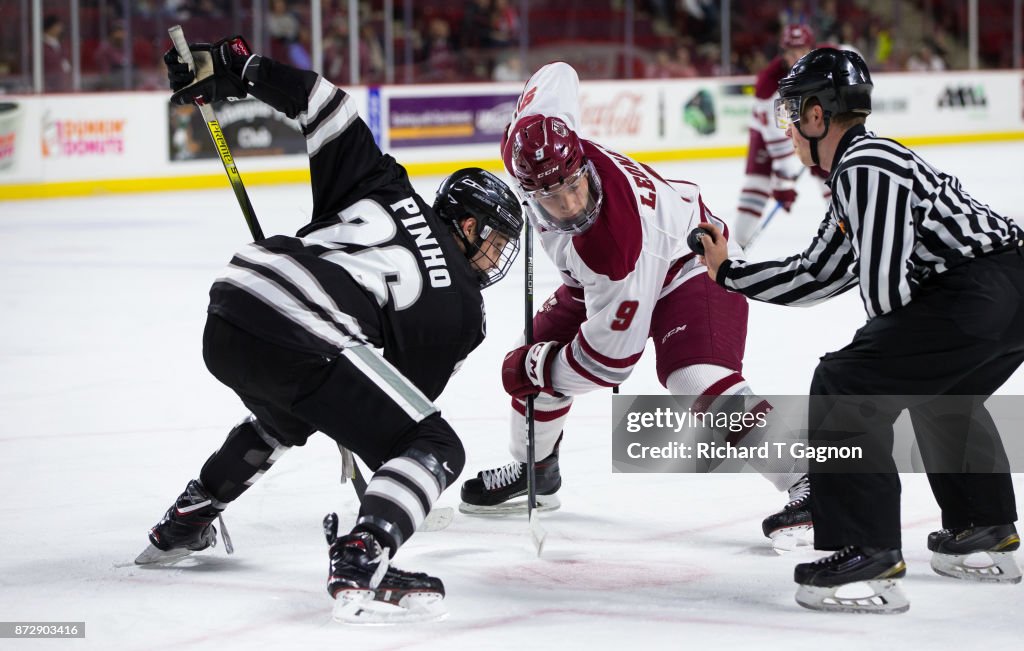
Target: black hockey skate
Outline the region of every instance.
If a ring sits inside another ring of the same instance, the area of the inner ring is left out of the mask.
[[[521,462],[513,462],[497,468],[482,471],[474,478],[468,480],[462,485],[459,512],[476,515],[506,515],[527,512],[526,499],[516,499],[527,496],[527,481],[526,464]],[[535,472],[537,487],[536,511],[551,511],[560,508],[560,501],[555,493],[562,487],[558,461],[559,446],[557,443],[551,455],[535,463]]]
[[[355,532],[341,537],[337,537],[338,517],[332,512],[324,518],[324,531],[329,544],[330,566],[327,590],[336,601],[333,614],[334,619],[342,622],[375,624],[438,620],[448,615],[441,604],[446,593],[441,580],[423,573],[406,572],[390,566],[388,553],[369,532]]]
[[[194,552],[204,550],[217,544],[217,530],[212,524],[215,519],[219,519],[227,553],[233,553],[233,548],[222,519],[220,519],[221,510],[216,508],[212,497],[204,488],[198,480],[191,480],[184,491],[167,511],[162,520],[149,531],[150,546],[136,558],[135,563],[140,565],[159,564],[165,565],[177,562]]]
[[[891,614],[904,612],[909,609],[909,603],[899,586],[898,580],[906,575],[906,567],[900,550],[849,546],[814,562],[797,564],[793,576],[799,587],[795,599],[800,605],[813,610],[846,612]],[[858,591],[859,586],[865,587]]]
[[[1013,523],[1004,525],[980,526],[954,530],[946,529],[930,533],[928,537],[928,549],[933,552],[931,567],[938,574],[954,578],[983,582],[1018,583],[1022,577],[1021,571],[1012,554],[1020,547],[1020,539]]]
[[[812,518],[810,508],[810,487],[808,479],[805,474],[792,486],[788,490],[790,500],[782,510],[765,518],[762,523],[762,529],[765,536],[771,539],[773,548],[777,553],[782,554],[792,550],[799,546],[811,544]]]

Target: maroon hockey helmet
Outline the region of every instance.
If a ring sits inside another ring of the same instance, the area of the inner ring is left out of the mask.
[[[783,29],[780,41],[780,47],[783,49],[810,49],[814,47],[815,43],[815,37],[810,27],[802,24],[787,25]]]
[[[581,233],[591,226],[599,214],[603,197],[600,180],[592,163],[586,160],[580,138],[561,118],[535,115],[520,120],[511,136],[511,166],[518,183],[527,196],[527,204],[542,226],[550,230],[575,234]]]

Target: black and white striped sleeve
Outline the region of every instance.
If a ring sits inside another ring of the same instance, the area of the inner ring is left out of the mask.
[[[320,76],[309,93],[307,110],[299,114],[297,119],[305,137],[310,163],[314,218],[339,211],[360,198],[372,184],[371,177],[377,175],[385,179],[390,171],[385,158],[374,140],[370,129],[359,116],[355,99]]]
[[[857,281],[857,261],[853,248],[830,211],[809,247],[802,253],[779,260],[752,263],[742,260],[726,260],[720,267],[716,276],[717,282],[726,288],[743,294],[751,299],[783,305],[809,306],[835,296],[852,287]]]
[[[887,313],[910,302],[912,295],[910,271],[913,266],[911,260],[915,244],[915,234],[912,207],[913,172],[899,159],[886,160],[887,150],[881,147],[873,149],[868,165],[852,165],[839,171],[833,184],[837,205],[841,206],[850,229],[851,240],[859,261],[859,280],[861,295],[869,318]]]
[[[342,210],[364,196],[374,183],[387,183],[395,174],[395,162],[380,151],[369,128],[358,115],[357,103],[352,97],[313,71],[299,69],[262,57],[258,65],[246,75],[252,81],[251,94],[297,121],[305,139],[310,162],[314,221]]]

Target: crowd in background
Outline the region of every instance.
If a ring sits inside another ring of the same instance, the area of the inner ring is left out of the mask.
[[[932,71],[966,67],[965,14],[946,6],[955,0],[892,0],[887,3],[827,0],[732,0],[728,34],[729,55],[723,61],[721,3],[713,0],[566,0],[553,8],[549,3],[531,2],[527,20],[521,14],[521,0],[436,0],[430,3],[394,1],[394,16],[385,16],[381,0],[363,0],[359,5],[358,80],[361,84],[524,80],[535,63],[562,58],[577,66],[583,78],[668,78],[754,74],[777,53],[779,28],[796,22],[812,27],[820,43],[840,44],[860,51],[873,71]],[[120,3],[113,0],[81,0],[81,90],[157,89],[164,86],[160,56],[167,44],[166,27],[183,22],[191,40],[216,38],[239,31],[252,39],[253,16],[232,14],[228,8],[251,5],[212,0],[155,0]],[[309,1],[303,0],[261,0],[262,38],[253,48],[299,67],[314,68]],[[43,22],[44,82],[46,92],[72,91],[67,4],[45,3],[49,10]],[[323,73],[338,84],[351,83],[348,1],[322,0]],[[0,92],[21,92],[32,75],[21,68],[26,47],[12,45],[21,39],[14,2],[0,10],[0,58]],[[1007,66],[1006,47],[983,50],[982,67]],[[388,71],[384,26],[391,19],[393,67]],[[1006,4],[984,0],[981,8]],[[988,23],[1000,19],[986,12]]]

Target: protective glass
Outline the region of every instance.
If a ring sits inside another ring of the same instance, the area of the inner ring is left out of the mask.
[[[777,127],[784,130],[792,124],[799,122],[802,97],[792,97],[790,98],[777,98],[774,102],[774,106],[775,122]]]
[[[520,248],[520,242],[518,238],[511,239],[505,234],[493,229],[489,226],[484,226],[480,232],[480,236],[477,242],[477,251],[470,259],[471,264],[477,269],[480,277],[480,288],[486,288],[500,280],[507,274],[516,258]]]
[[[546,229],[566,233],[577,234],[586,231],[594,222],[599,214],[603,199],[601,183],[592,162],[588,161],[578,171],[561,183],[551,187],[527,193],[527,204],[539,223]]]

